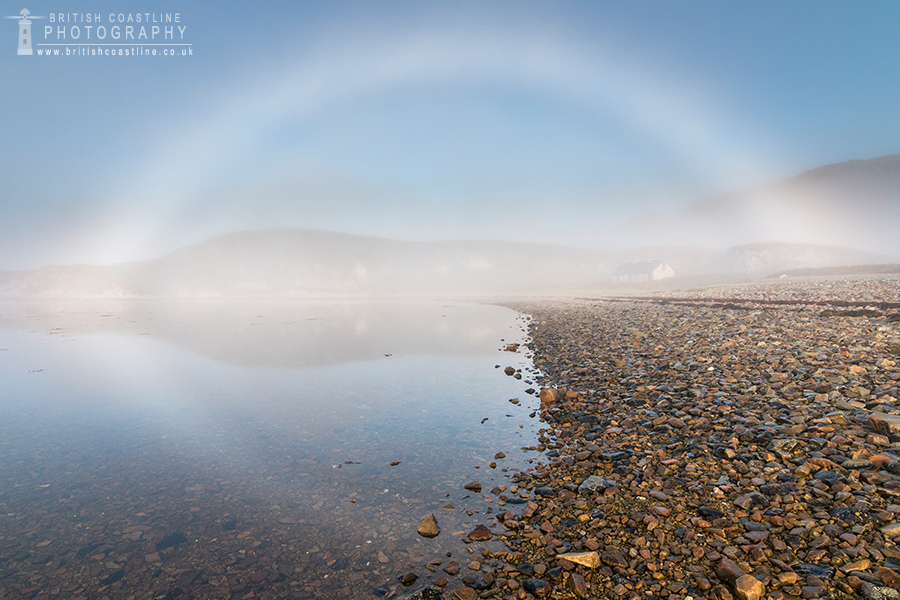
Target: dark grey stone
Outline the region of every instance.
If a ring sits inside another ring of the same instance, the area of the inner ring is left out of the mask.
[[[800,563],[793,566],[793,570],[797,573],[805,577],[813,576],[825,580],[829,580],[834,577],[837,570],[833,567],[825,565]]]
[[[869,582],[863,582],[856,591],[860,596],[866,600],[900,600],[900,592],[890,587],[876,585]]]
[[[596,491],[602,492],[612,487],[616,487],[618,485],[615,481],[599,476],[589,476],[578,488],[579,493],[584,494],[592,493]]]

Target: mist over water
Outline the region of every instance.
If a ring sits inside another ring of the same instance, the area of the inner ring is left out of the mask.
[[[197,307],[128,302],[60,308],[47,304],[4,304],[0,310],[0,370],[5,383],[0,400],[0,480],[6,482],[0,496],[0,548],[68,567],[67,574],[47,575],[41,585],[95,586],[79,567],[90,562],[80,551],[106,556],[94,580],[109,578],[131,588],[166,593],[165,584],[146,577],[141,567],[164,568],[186,564],[199,571],[210,590],[222,587],[213,570],[230,560],[243,565],[251,589],[310,586],[300,597],[347,597],[394,583],[404,565],[465,551],[456,532],[469,531],[478,523],[492,524],[499,497],[488,490],[513,483],[509,476],[535,454],[521,449],[533,445],[535,424],[529,416],[537,400],[524,392],[533,382],[509,377],[494,365],[529,368],[525,354],[500,351],[507,342],[522,341],[524,321],[507,308],[459,303],[379,305],[352,303],[219,304],[211,318],[227,333],[212,339]],[[444,533],[431,541],[416,535],[417,521],[433,511]],[[472,494],[462,486],[476,479],[485,487],[484,494]],[[319,323],[316,331],[299,331],[291,325]],[[7,568],[21,572],[15,560]]]

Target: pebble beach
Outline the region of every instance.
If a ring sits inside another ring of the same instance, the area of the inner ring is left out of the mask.
[[[900,321],[900,280],[894,276],[780,280],[737,286],[661,294],[636,300],[620,297],[520,303],[511,306],[531,316],[530,342],[541,399],[540,460],[516,475],[499,509],[497,535],[506,542],[507,552],[483,552],[483,574],[461,588],[454,584],[417,591],[416,598],[658,598],[740,600],[811,598],[900,599]]]

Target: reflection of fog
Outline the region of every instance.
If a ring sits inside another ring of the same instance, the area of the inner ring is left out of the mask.
[[[214,564],[247,548],[239,530],[253,530],[254,539],[278,548],[297,545],[305,557],[312,546],[348,559],[346,566],[326,569],[338,588],[360,580],[367,591],[397,577],[390,566],[362,568],[374,560],[372,546],[389,552],[385,543],[417,548],[417,552],[466,554],[461,540],[448,532],[472,529],[471,511],[480,511],[479,521],[495,526],[486,512],[488,494],[471,496],[462,484],[477,479],[487,489],[509,483],[508,472],[526,467],[540,421],[529,417],[539,399],[524,392],[531,382],[506,376],[496,363],[529,369],[525,356],[500,351],[501,339],[519,341],[521,320],[509,309],[471,303],[200,303],[120,302],[0,304],[0,481],[19,482],[0,490],[3,513],[17,516],[4,522],[9,550],[29,557],[35,542],[28,534],[52,521],[85,534],[55,536],[54,554],[70,561],[85,544],[121,539],[123,528],[139,523],[154,532],[140,539],[135,556],[151,554],[163,536],[179,530],[192,542],[167,551],[173,563]],[[446,533],[433,542],[415,534],[420,517],[435,511]],[[297,578],[323,580],[316,561],[298,564]],[[20,581],[32,572],[10,567],[8,581]],[[508,456],[494,470],[487,466],[499,450]],[[225,522],[237,523],[238,531],[222,528]],[[315,597],[357,597],[343,593]],[[352,541],[359,534],[372,544]]]
[[[184,349],[222,362],[241,365],[295,367],[327,365],[415,354],[467,356],[486,355],[496,352],[502,338],[517,337],[522,333],[514,312],[504,308],[464,302],[387,302],[341,301],[270,302],[262,303],[221,302],[84,301],[61,303],[0,303],[0,322],[52,335],[79,336],[101,332],[129,335],[149,335]]]

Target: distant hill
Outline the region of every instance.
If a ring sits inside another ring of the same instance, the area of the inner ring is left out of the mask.
[[[621,264],[652,259],[665,260],[677,274],[663,285],[669,288],[764,277],[777,272],[845,267],[899,262],[900,250],[900,154],[865,160],[855,160],[816,168],[787,179],[749,189],[717,195],[686,206],[672,214],[635,220],[605,239],[599,232],[597,246],[611,246],[624,239],[633,248],[593,250],[551,244],[481,241],[409,242],[323,231],[303,230],[245,231],[225,234],[178,250],[157,260],[102,266],[54,266],[32,271],[0,272],[0,298],[121,298],[144,297],[224,298],[247,297],[320,297],[370,295],[464,295],[531,294],[622,290],[612,283],[612,272]]]
[[[813,268],[805,268],[791,269],[780,271],[771,274],[766,278],[793,277],[811,277],[861,275],[891,274],[892,275],[900,274],[900,264],[873,264],[869,265],[849,265],[825,267]]]
[[[0,298],[180,298],[315,297],[373,295],[535,294],[610,289],[612,271],[623,263],[651,258],[667,260],[677,275],[670,284],[678,285],[679,278],[702,275],[726,280],[747,276],[762,276],[779,269],[885,262],[882,256],[846,248],[777,244],[736,247],[726,250],[688,248],[674,246],[616,250],[591,250],[546,244],[485,241],[408,242],[314,230],[237,231],[182,248],[157,260],[102,266],[54,266],[32,271],[0,272]]]
[[[884,256],[868,252],[844,247],[803,244],[777,243],[761,243],[730,247],[725,253],[724,260],[725,271],[732,273],[741,273],[757,277],[764,276],[776,271],[782,272],[786,270],[835,268],[846,267],[850,265],[861,265],[870,264],[877,259],[884,259]]]
[[[900,257],[900,169],[900,154],[865,160],[856,160],[819,167],[790,178],[744,190],[716,195],[688,205],[670,215],[638,218],[622,228],[626,239],[642,241],[650,239],[666,244],[681,240],[694,240],[696,244],[722,247],[771,241],[852,247]]]

